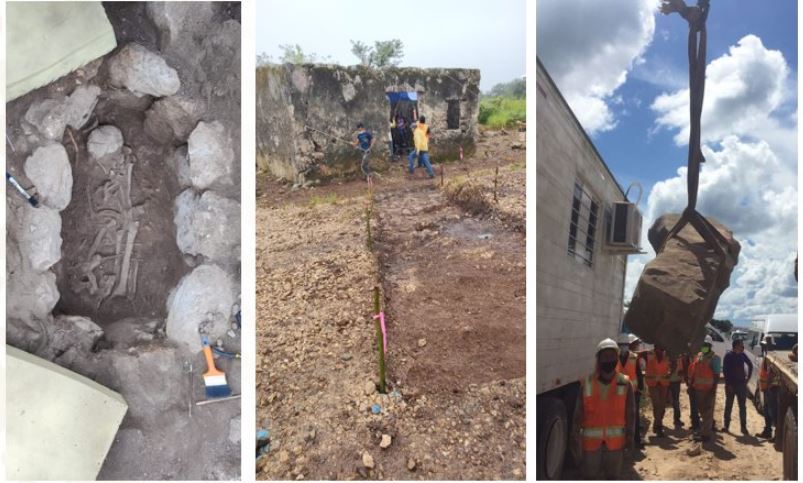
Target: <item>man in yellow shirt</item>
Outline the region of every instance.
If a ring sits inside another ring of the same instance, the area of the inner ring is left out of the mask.
[[[409,174],[413,176],[414,170],[414,161],[417,155],[419,161],[425,168],[430,179],[435,177],[434,172],[430,162],[428,152],[429,130],[428,126],[426,124],[425,116],[419,116],[419,121],[413,134],[413,138],[415,146],[415,151],[411,151],[408,156],[409,166]]]

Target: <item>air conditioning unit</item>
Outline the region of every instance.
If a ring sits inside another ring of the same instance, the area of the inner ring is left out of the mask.
[[[641,252],[640,242],[642,221],[642,217],[635,204],[626,201],[612,202],[611,215],[607,232],[607,241],[606,245],[609,250],[621,253],[637,253]]]

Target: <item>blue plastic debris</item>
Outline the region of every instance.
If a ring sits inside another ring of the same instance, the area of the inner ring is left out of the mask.
[[[371,408],[371,412],[374,414],[380,414],[381,412],[381,406],[378,404],[373,404]]]

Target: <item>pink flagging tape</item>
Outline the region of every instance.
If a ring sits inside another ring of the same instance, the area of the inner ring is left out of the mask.
[[[386,352],[387,350],[387,335],[385,322],[384,315],[383,311],[378,314],[379,315],[374,315],[374,319],[379,319],[382,333],[383,341],[383,351]]]

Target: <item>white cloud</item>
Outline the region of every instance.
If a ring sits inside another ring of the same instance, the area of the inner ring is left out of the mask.
[[[771,112],[777,110],[790,91],[788,87],[789,67],[780,51],[767,49],[756,35],[747,35],[730,48],[728,53],[708,63],[702,118],[702,131],[703,141],[719,140],[730,134],[751,135],[766,123]],[[656,126],[678,131],[674,139],[678,145],[687,145],[689,134],[689,89],[685,88],[672,93],[662,94],[655,99],[651,107],[657,114]]]
[[[626,81],[628,71],[642,61],[641,56],[653,38],[658,0],[539,0],[537,4],[537,43],[538,55],[581,123],[590,134],[611,130],[616,126],[616,118],[609,105],[614,92]]]
[[[763,313],[794,312],[797,308],[797,287],[793,275],[793,264],[797,248],[797,153],[796,98],[793,83],[788,82],[789,68],[780,52],[766,49],[758,37],[749,34],[729,49],[729,53],[712,61],[707,68],[706,95],[702,121],[703,150],[706,161],[701,168],[697,208],[703,215],[719,220],[732,230],[742,246],[738,264],[731,276],[731,285],[720,298],[716,317],[742,321]],[[686,168],[684,164],[673,177],[655,183],[650,191],[645,212],[645,232],[658,216],[671,212],[679,213],[687,205]],[[677,131],[675,140],[678,145],[688,144],[688,88],[659,96],[652,106],[657,115],[656,128]],[[650,254],[630,258],[626,288],[626,300],[630,298],[644,264],[655,257],[644,236],[643,240]]]

